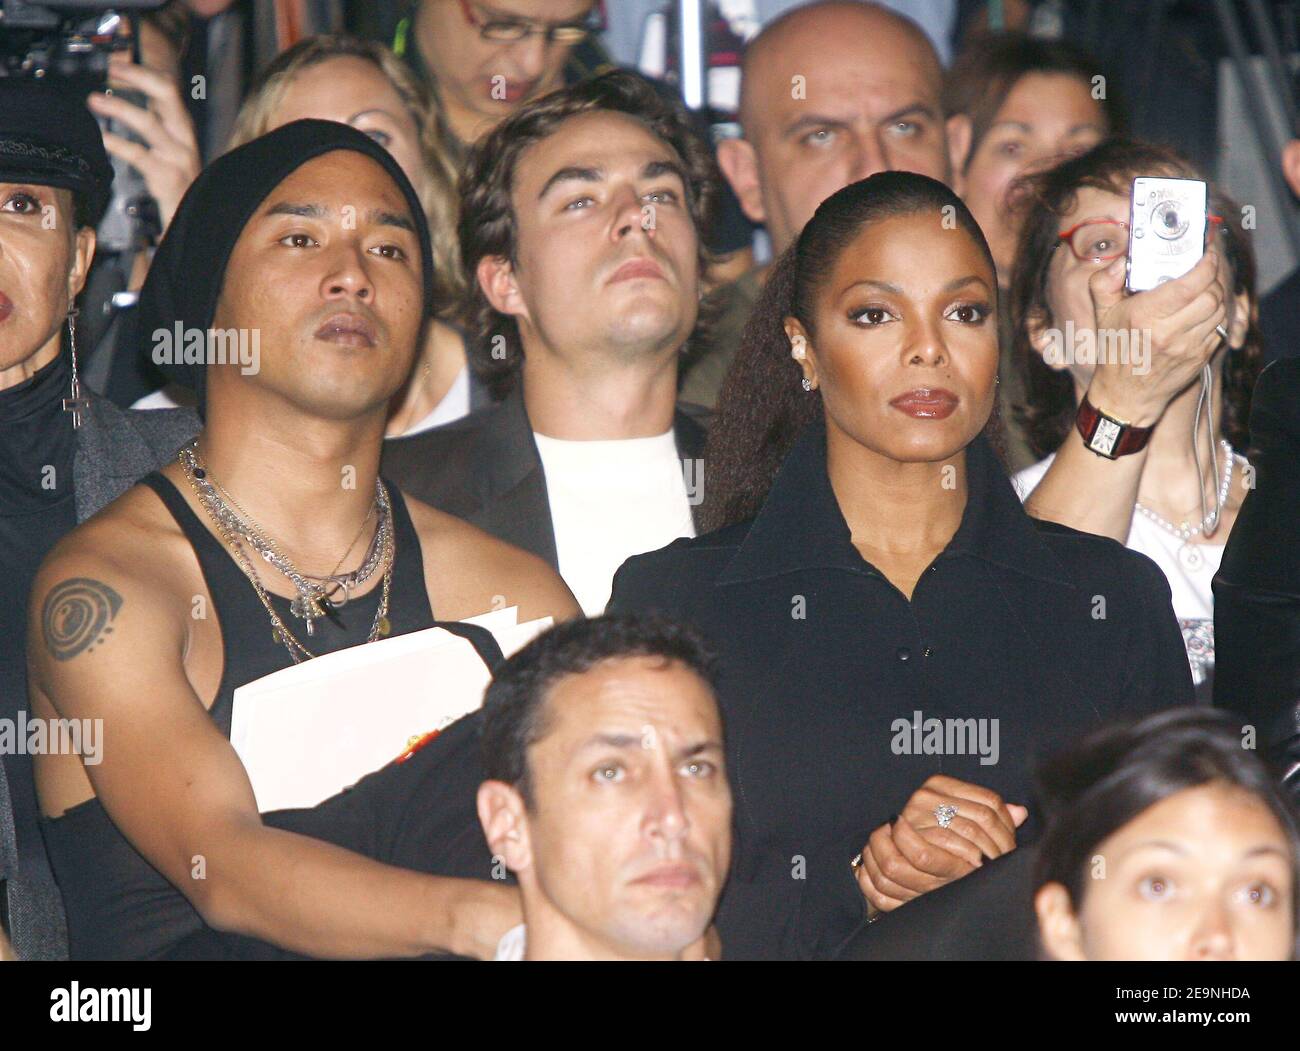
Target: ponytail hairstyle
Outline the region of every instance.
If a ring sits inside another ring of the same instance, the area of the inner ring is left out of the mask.
[[[709,478],[702,516],[704,530],[718,529],[753,517],[764,501],[782,462],[804,427],[824,413],[820,391],[804,392],[784,327],[784,318],[795,317],[815,341],[817,299],[844,249],[868,226],[886,219],[929,212],[951,215],[978,247],[994,276],[997,270],[982,231],[962,200],[944,183],[917,173],[887,170],[845,187],[824,201],[793,244],[774,263],[741,337],[741,343],[721,388],[705,452]]]

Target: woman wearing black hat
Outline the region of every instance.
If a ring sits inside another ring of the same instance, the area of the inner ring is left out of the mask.
[[[199,425],[190,412],[129,413],[88,391],[80,382],[75,350],[74,303],[84,284],[95,250],[95,225],[106,206],[112,175],[98,127],[80,97],[53,86],[0,78],[0,716],[12,718],[26,706],[24,642],[27,598],[35,569],[56,541],[147,473],[166,462]],[[11,929],[17,947],[24,957],[61,954],[57,898],[50,894],[40,839],[33,817],[30,759],[16,754],[5,759],[20,856],[20,874],[5,873]],[[0,827],[10,820],[9,812],[0,812]]]

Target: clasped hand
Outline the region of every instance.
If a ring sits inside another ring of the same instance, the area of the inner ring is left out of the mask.
[[[889,911],[918,896],[970,873],[988,860],[1015,850],[1015,831],[1029,815],[1025,806],[1004,803],[997,792],[944,775],[933,775],[910,798],[896,821],[882,825],[871,834],[856,872],[860,888],[873,910]],[[936,811],[943,805],[956,809],[947,827],[940,827]]]

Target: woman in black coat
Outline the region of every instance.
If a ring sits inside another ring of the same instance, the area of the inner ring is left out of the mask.
[[[706,506],[719,530],[628,561],[616,576],[611,610],[657,609],[698,626],[720,652],[722,702],[736,811],[735,862],[716,920],[728,958],[828,955],[865,919],[962,876],[1032,836],[1031,754],[1123,714],[1137,714],[1191,702],[1191,677],[1166,582],[1154,563],[1114,542],[1026,516],[985,434],[994,401],[998,355],[995,269],[984,238],[961,200],[941,183],[913,173],[887,171],[830,196],[772,271],[722,395],[705,465]]]

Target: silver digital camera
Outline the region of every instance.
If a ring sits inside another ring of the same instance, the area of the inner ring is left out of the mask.
[[[1207,218],[1207,183],[1197,180],[1138,176],[1133,182],[1131,200],[1129,246],[1126,271],[1126,286],[1129,292],[1148,290],[1168,280],[1182,276],[1198,262],[1204,253]]]

